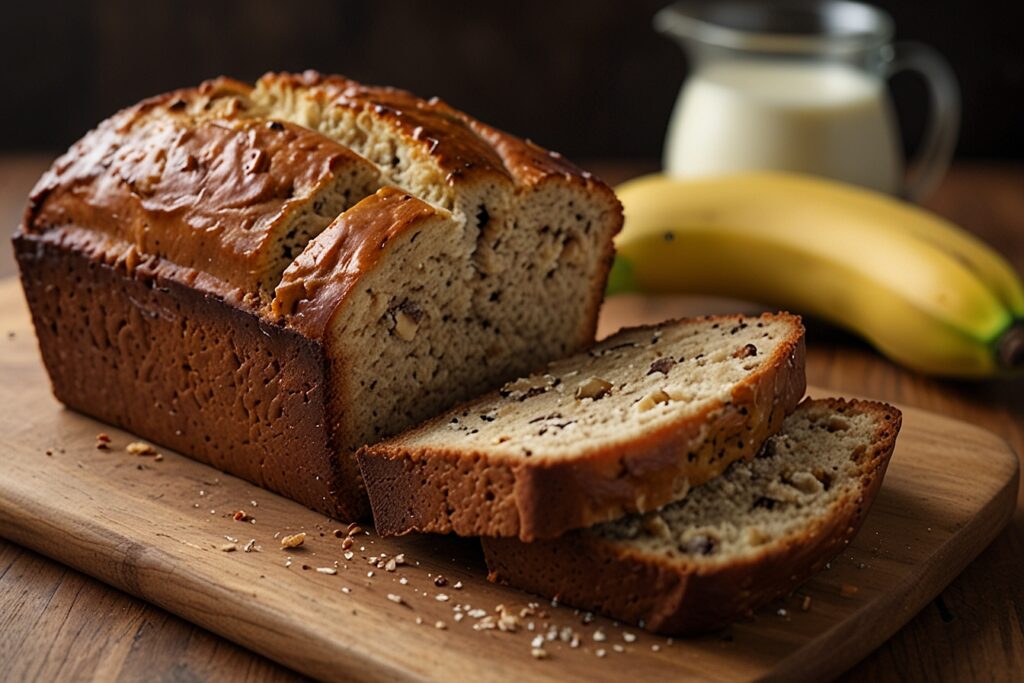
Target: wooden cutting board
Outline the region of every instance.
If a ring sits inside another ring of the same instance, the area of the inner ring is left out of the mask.
[[[6,440],[0,473],[0,534],[138,596],[306,674],[329,680],[586,680],[595,681],[705,679],[735,681],[759,679],[818,680],[838,674],[877,647],[946,586],[996,536],[1015,508],[1018,461],[1003,440],[974,426],[906,408],[904,426],[883,487],[859,537],[838,559],[791,597],[762,610],[754,620],[709,636],[673,642],[598,618],[589,623],[572,609],[545,604],[515,632],[475,629],[475,615],[455,621],[456,605],[463,614],[493,613],[500,603],[517,615],[533,598],[487,583],[478,545],[474,541],[440,537],[377,538],[372,532],[358,535],[350,561],[333,531],[345,525],[166,450],[160,460],[125,452],[132,436],[64,409],[52,398],[17,284],[0,282],[0,428]],[[531,657],[531,639],[551,628],[570,627],[581,639],[577,649],[559,640],[545,645],[549,659]],[[368,564],[368,556],[393,558],[403,552],[406,561],[393,572]],[[279,537],[304,530],[308,537],[301,549],[282,551]],[[108,452],[94,448],[99,431],[113,438]],[[232,519],[237,510],[247,514],[245,522]],[[448,585],[435,586],[436,576],[443,575]]]

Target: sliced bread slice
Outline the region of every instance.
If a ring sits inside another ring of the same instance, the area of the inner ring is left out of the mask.
[[[548,541],[524,544],[514,539],[483,539],[490,579],[666,634],[688,634],[724,626],[793,589],[842,550],[856,534],[881,484],[902,421],[899,410],[881,403],[829,399],[805,401],[785,422],[781,432],[767,441],[758,458],[735,464],[723,475],[690,492],[686,499],[645,515],[635,515]]]
[[[718,475],[735,460],[752,457],[798,403],[805,390],[803,327],[797,317],[785,313],[758,317],[732,316],[695,319],[624,330],[579,354],[548,365],[544,370],[505,385],[502,389],[457,408],[399,436],[360,450],[358,457],[379,534],[425,531],[477,536],[517,536],[524,541],[558,536],[566,531],[657,508],[685,496],[688,489]]]

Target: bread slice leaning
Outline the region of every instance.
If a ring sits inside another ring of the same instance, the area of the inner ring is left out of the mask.
[[[684,496],[689,488],[716,476],[735,460],[752,457],[798,403],[805,390],[803,326],[795,315],[779,314],[756,317],[733,316],[696,319],[624,330],[579,354],[550,364],[543,370],[505,385],[502,389],[457,408],[399,436],[359,450],[358,459],[379,534],[425,531],[477,536],[515,536],[525,541],[555,537],[571,529],[586,527],[631,513],[652,510]]]
[[[804,401],[752,462],[737,462],[722,476],[692,491],[686,499],[645,515],[635,515],[549,541],[525,544],[514,539],[484,539],[483,545],[492,581],[503,583],[666,634],[690,634],[726,625],[793,589],[842,550],[857,533],[883,479],[902,420],[899,410],[881,403],[829,399]]]

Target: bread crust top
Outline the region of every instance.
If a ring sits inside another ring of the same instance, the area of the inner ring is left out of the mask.
[[[397,188],[385,187],[361,201],[340,216],[299,255],[286,270],[273,300],[272,313],[280,319],[287,318],[289,325],[309,336],[318,337],[325,335],[333,319],[357,283],[374,268],[394,239],[428,220],[449,215]]]
[[[487,175],[502,177],[518,185],[531,187],[548,178],[560,178],[603,187],[614,197],[607,187],[557,153],[546,150],[532,142],[493,128],[450,106],[439,98],[422,99],[411,93],[397,88],[365,85],[342,76],[328,76],[309,69],[301,74],[269,72],[261,78],[258,85],[268,89],[307,89],[308,95],[321,107],[340,107],[368,113],[385,121],[399,131],[408,145],[417,147],[433,158],[446,173],[445,181],[453,185]]]
[[[285,122],[246,118],[241,88],[227,88],[232,82],[218,81],[193,89],[176,91],[146,101],[122,111],[100,124],[57,160],[32,191],[24,223],[24,231],[34,234],[65,225],[74,225],[110,234],[134,245],[138,253],[161,257],[181,266],[199,269],[249,293],[257,290],[274,256],[275,227],[286,221],[346,165],[370,165],[350,150],[316,133]]]

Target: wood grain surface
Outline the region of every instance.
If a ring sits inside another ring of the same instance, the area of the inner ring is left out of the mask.
[[[91,678],[106,680],[296,680],[299,675],[189,623],[13,543],[0,541],[0,659],[9,679],[60,680]],[[1017,680],[1024,667],[1024,525],[1024,512],[1019,503],[1009,527],[934,601],[895,635],[842,678],[850,680]],[[809,380],[841,392],[869,395],[950,415],[993,430],[1019,453],[1024,449],[1024,384],[1020,381],[969,384],[942,382],[923,378],[893,366],[859,342],[826,326],[810,325],[808,364]],[[931,202],[931,207],[985,237],[1024,271],[1024,167],[962,166],[955,168]],[[620,300],[607,306],[601,325],[606,329],[628,322],[736,307],[732,303],[692,299]],[[0,159],[0,218],[13,228],[22,210],[25,194],[47,162],[38,158]],[[590,165],[614,183],[649,168],[641,164]],[[0,259],[0,274],[14,273],[9,255]],[[5,386],[17,380],[2,376]]]
[[[62,408],[50,395],[15,281],[0,282],[0,326],[15,334],[3,341],[0,427],[6,436],[4,465],[0,475],[0,528],[4,536],[164,608],[303,673],[322,679],[375,681],[466,680],[489,681],[582,679],[596,681],[685,679],[735,681],[772,678],[815,681],[838,674],[874,649],[946,586],[992,540],[1014,512],[1019,462],[1004,441],[982,429],[910,408],[882,489],[859,537],[824,572],[802,586],[797,595],[763,609],[754,620],[707,637],[669,641],[598,618],[586,625],[571,608],[544,606],[546,614],[525,616],[517,633],[475,629],[481,622],[470,606],[492,615],[503,604],[517,615],[534,597],[488,583],[476,541],[427,535],[380,539],[369,530],[356,533],[348,556],[338,535],[346,525],[171,452],[148,457],[125,452],[136,437]],[[534,659],[530,642],[538,634],[567,627],[578,630],[582,643],[577,649],[559,640],[544,645],[549,661]],[[303,531],[307,537],[300,549],[282,550],[279,538]],[[95,447],[100,431],[111,438],[108,448]],[[455,622],[456,604],[467,617]]]

